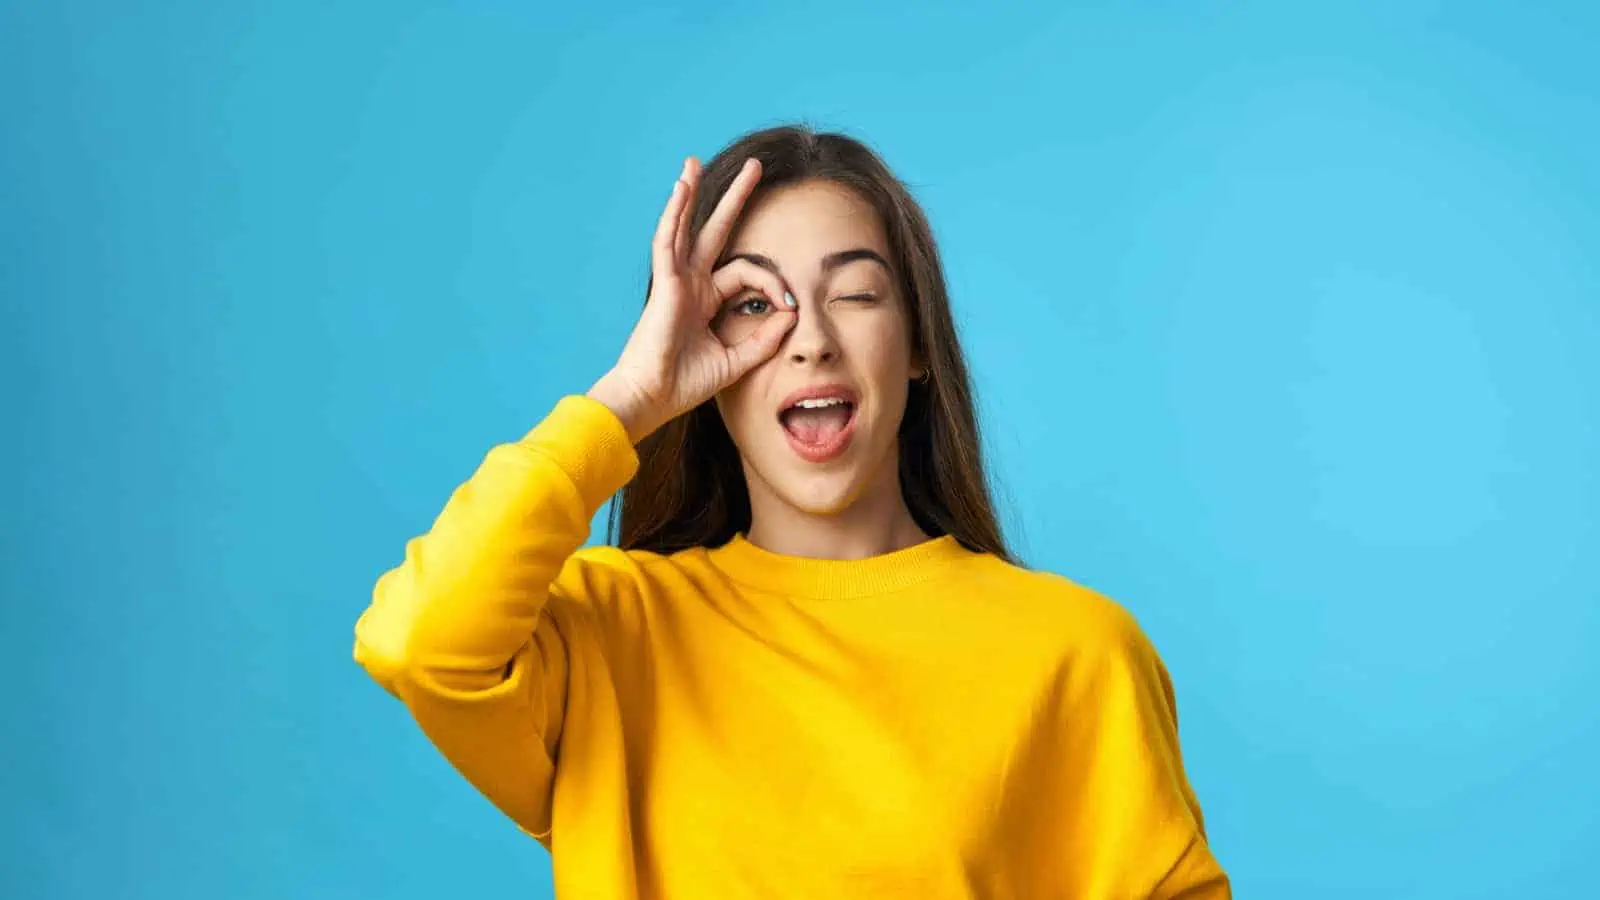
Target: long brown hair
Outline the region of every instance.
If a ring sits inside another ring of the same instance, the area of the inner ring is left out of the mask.
[[[921,529],[932,536],[953,535],[966,548],[1014,562],[995,514],[983,463],[972,389],[951,312],[942,266],[927,218],[908,190],[868,146],[844,134],[819,132],[801,123],[753,131],[734,140],[705,164],[692,215],[690,238],[697,236],[747,157],[756,156],[762,164],[762,180],[744,207],[750,209],[761,192],[810,179],[825,179],[852,189],[876,210],[886,230],[893,265],[910,314],[913,355],[927,365],[928,378],[912,382],[899,435],[899,484],[911,514]],[[740,457],[712,399],[650,434],[638,444],[639,470],[610,508],[608,538],[618,547],[668,553],[696,546],[716,547],[751,527],[751,509]]]

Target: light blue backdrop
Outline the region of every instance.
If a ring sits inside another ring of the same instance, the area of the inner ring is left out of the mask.
[[[708,156],[739,131],[798,118],[868,139],[915,188],[941,239],[1012,533],[1027,559],[1112,594],[1139,615],[1175,674],[1187,764],[1240,897],[1575,897],[1589,884],[1600,833],[1596,756],[1600,570],[1600,165],[1599,17],[1591,4],[1163,3],[1005,9],[951,3],[898,12],[830,2],[663,11],[606,4],[194,3],[8,3],[0,14],[0,380],[6,387],[1,895],[23,898],[399,898],[544,896],[549,858],[458,778],[350,658],[351,629],[374,584],[494,443],[521,435],[562,393],[583,391],[614,359],[641,303],[650,230],[685,153]]]

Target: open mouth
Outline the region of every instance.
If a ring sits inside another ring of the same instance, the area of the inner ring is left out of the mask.
[[[836,396],[803,399],[782,410],[778,417],[792,448],[805,459],[814,462],[821,462],[839,455],[848,445],[854,430],[857,406],[853,398],[842,394]]]

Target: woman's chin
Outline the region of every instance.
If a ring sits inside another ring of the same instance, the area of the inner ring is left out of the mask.
[[[786,484],[774,485],[778,498],[797,511],[814,516],[830,516],[842,514],[852,506],[860,494],[857,479],[850,478],[850,473],[831,473],[827,475],[818,474],[807,478],[790,479]]]
[[[852,508],[871,488],[874,481],[873,468],[867,462],[873,455],[868,451],[870,444],[859,443],[828,463],[818,464],[799,458],[786,446],[767,447],[771,452],[762,454],[764,462],[756,466],[756,473],[765,485],[765,493],[796,511],[813,516],[836,516]]]

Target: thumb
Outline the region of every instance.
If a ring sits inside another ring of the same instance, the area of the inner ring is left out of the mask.
[[[797,312],[787,309],[779,309],[751,334],[727,349],[734,379],[741,378],[749,371],[772,357],[776,352],[788,331],[792,328],[797,320]]]

